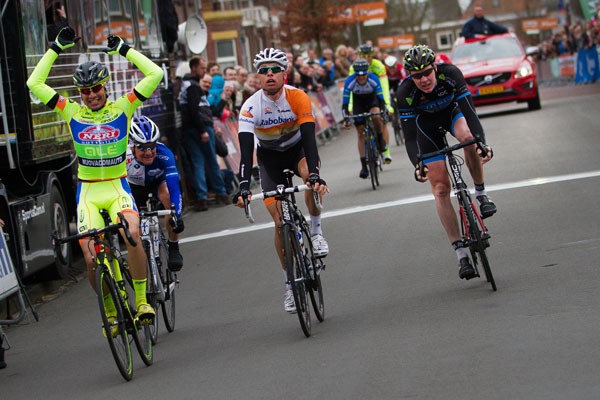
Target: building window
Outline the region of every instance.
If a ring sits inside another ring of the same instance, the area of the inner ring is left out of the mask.
[[[440,32],[436,32],[436,41],[437,49],[442,50],[451,49],[454,41],[454,33],[451,31],[444,31]]]
[[[216,62],[218,63],[222,70],[227,66],[234,67],[237,63],[237,57],[234,39],[229,39],[225,40],[219,40],[215,41],[216,49]]]

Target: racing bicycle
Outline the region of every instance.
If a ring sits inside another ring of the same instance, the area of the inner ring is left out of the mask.
[[[56,232],[52,233],[52,238],[55,254],[59,261],[64,262],[59,247],[65,243],[90,238],[89,244],[94,246],[96,267],[95,272],[96,289],[104,333],[120,373],[127,381],[131,380],[133,375],[133,365],[131,345],[132,339],[144,363],[149,366],[153,363],[153,349],[150,326],[141,324],[135,313],[135,294],[133,288],[133,283],[125,259],[119,249],[118,231],[123,230],[126,238],[131,245],[136,245],[129,231],[128,223],[121,213],[118,213],[119,223],[112,224],[106,209],[99,210],[106,225],[102,228],[89,230],[78,234],[60,238]],[[105,299],[110,297],[116,310],[107,312]]]
[[[383,155],[377,144],[378,140],[373,121],[373,116],[386,115],[385,111],[381,111],[375,113],[369,112],[347,116],[350,119],[365,118],[365,126],[363,134],[365,149],[365,157],[367,166],[370,176],[373,190],[376,190],[379,185],[379,177],[378,173],[383,170],[383,166],[384,162]]]
[[[465,182],[462,177],[461,168],[464,164],[464,160],[453,152],[476,143],[481,152],[482,157],[487,156],[487,151],[484,145],[480,140],[476,138],[450,146],[448,144],[446,137],[447,131],[440,126],[439,131],[443,139],[444,148],[433,152],[418,155],[418,159],[421,170],[421,175],[424,175],[423,165],[422,161],[440,155],[445,155],[450,169],[450,175],[452,184],[459,207],[459,212],[461,224],[462,239],[469,249],[477,277],[480,277],[479,268],[479,262],[483,268],[486,279],[490,283],[493,290],[497,290],[496,284],[491,269],[486,250],[490,245],[490,234],[476,206],[473,202],[469,191]]]
[[[320,274],[326,268],[322,258],[315,256],[313,249],[309,224],[298,207],[294,194],[308,190],[312,190],[309,186],[305,185],[292,186],[292,177],[294,173],[289,170],[285,170],[287,185],[278,185],[276,190],[256,194],[251,196],[251,200],[259,200],[272,197],[281,202],[282,219],[281,224],[284,240],[284,251],[288,280],[293,292],[297,313],[302,330],[306,337],[311,336],[311,318],[309,298],[318,321],[323,323],[325,316],[325,309],[322,284]],[[254,222],[249,201],[244,198],[245,212],[250,222]],[[316,204],[320,207],[320,201],[317,193],[313,192]]]
[[[151,194],[149,194],[145,209],[140,209],[139,213],[140,219],[140,234],[146,254],[148,266],[147,296],[148,302],[154,309],[157,316],[161,307],[165,326],[168,332],[173,332],[175,328],[175,290],[179,283],[176,273],[168,269],[167,254],[168,254],[167,239],[160,224],[159,216],[171,215],[170,223],[174,223],[177,217],[174,205],[171,205],[171,210],[158,210],[158,199]],[[153,323],[150,327],[152,342],[156,344],[158,337],[158,318],[155,318]]]

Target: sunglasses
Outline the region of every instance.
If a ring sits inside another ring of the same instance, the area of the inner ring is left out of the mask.
[[[410,76],[414,79],[416,80],[420,80],[422,77],[426,77],[430,75],[434,69],[432,67],[421,72],[415,73],[411,73]]]
[[[155,149],[156,148],[156,144],[135,144],[135,146],[138,150],[142,152],[151,151]]]
[[[261,75],[265,75],[270,71],[274,74],[281,72],[284,70],[281,66],[269,66],[267,67],[263,67],[259,68],[257,72]]]
[[[80,93],[86,95],[90,95],[93,91],[93,93],[97,93],[101,91],[104,86],[105,85],[99,84],[89,88],[81,88],[79,89]]]

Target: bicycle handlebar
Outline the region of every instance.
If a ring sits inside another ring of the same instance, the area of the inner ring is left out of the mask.
[[[382,111],[374,113],[370,112],[367,112],[359,114],[354,114],[346,116],[349,119],[363,118],[367,118],[373,116],[382,115],[387,114],[387,111],[383,111],[382,109]]]
[[[463,142],[458,143],[452,146],[446,146],[445,148],[438,150],[434,152],[422,154],[418,154],[417,157],[418,162],[422,161],[429,158],[444,154],[448,154],[465,147],[469,146],[473,144],[477,144],[477,146],[481,151],[481,156],[482,158],[487,156],[487,150],[485,146],[479,138],[475,137],[473,139]],[[448,133],[443,127],[439,127],[439,131],[445,138],[445,134]]]
[[[295,186],[279,188],[275,190],[264,192],[259,193],[251,196],[251,200],[243,199],[244,203],[245,213],[250,223],[255,223],[251,210],[250,205],[250,201],[255,200],[261,200],[272,197],[279,196],[286,194],[292,193],[303,192],[311,189],[311,187],[305,184]],[[321,209],[322,205],[319,198],[318,193],[313,191],[313,195],[315,199],[315,202],[318,208]]]
[[[129,231],[129,225],[128,221],[124,217],[120,212],[116,214],[119,216],[119,223],[113,224],[100,228],[93,228],[84,232],[68,236],[59,239],[57,231],[52,231],[52,243],[57,257],[62,262],[65,260],[61,253],[57,248],[62,244],[73,241],[77,241],[85,238],[92,237],[90,238],[98,237],[106,232],[116,232],[122,228],[128,241],[134,248],[137,244],[133,239]]]

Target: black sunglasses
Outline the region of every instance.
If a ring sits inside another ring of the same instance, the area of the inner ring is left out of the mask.
[[[433,67],[417,73],[411,73],[410,76],[414,79],[418,80],[425,76],[429,76],[434,70]]]
[[[152,151],[153,150],[156,148],[156,144],[155,143],[153,144],[135,144],[135,146],[139,151],[144,152],[148,150]]]
[[[259,68],[257,72],[261,75],[265,75],[270,71],[274,74],[281,72],[284,70],[281,66],[269,66],[267,67],[263,67]]]
[[[105,86],[101,84],[99,84],[89,88],[81,88],[79,89],[80,93],[85,95],[89,95],[92,93],[90,92],[97,93]]]

